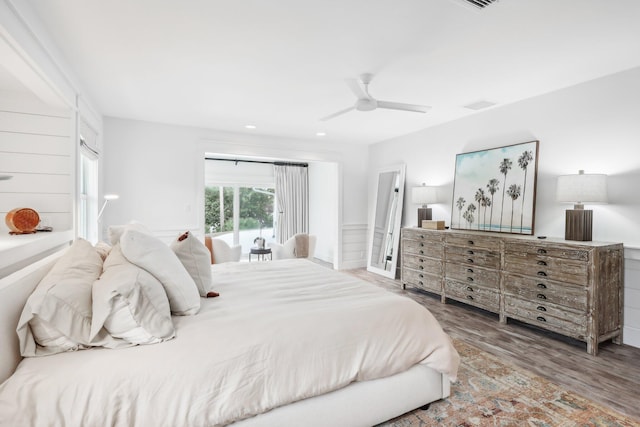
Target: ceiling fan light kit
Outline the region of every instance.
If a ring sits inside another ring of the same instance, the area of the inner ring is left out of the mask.
[[[334,113],[322,118],[321,121],[325,121],[354,110],[366,112],[375,110],[379,108],[421,113],[425,113],[431,108],[428,106],[378,100],[369,94],[368,86],[374,76],[370,73],[365,73],[360,75],[358,79],[347,79],[346,84],[357,97],[356,103],[352,106]]]

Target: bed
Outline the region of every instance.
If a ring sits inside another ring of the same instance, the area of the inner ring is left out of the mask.
[[[429,312],[411,299],[395,295],[355,278],[301,259],[266,262],[216,264],[211,267],[217,298],[202,298],[199,312],[191,316],[173,316],[175,338],[156,344],[116,348],[92,348],[47,356],[22,358],[15,328],[28,296],[60,257],[58,253],[0,280],[0,320],[1,324],[0,379],[0,423],[8,425],[94,425],[215,426],[232,424],[239,427],[304,425],[309,426],[372,426],[447,396],[460,360],[449,339]]]

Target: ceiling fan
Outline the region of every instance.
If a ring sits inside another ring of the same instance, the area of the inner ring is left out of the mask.
[[[425,113],[432,107],[419,105],[394,102],[378,100],[372,97],[368,91],[368,86],[374,76],[368,72],[360,75],[358,79],[346,79],[346,83],[353,93],[356,95],[357,99],[354,105],[350,107],[329,115],[320,119],[321,121],[325,121],[354,110],[366,112],[367,111],[372,111],[378,108],[398,110],[421,113]]]

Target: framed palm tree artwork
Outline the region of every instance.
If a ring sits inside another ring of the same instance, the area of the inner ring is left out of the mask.
[[[458,229],[532,235],[534,230],[538,151],[539,141],[531,141],[502,147],[460,154],[456,156],[451,228]]]

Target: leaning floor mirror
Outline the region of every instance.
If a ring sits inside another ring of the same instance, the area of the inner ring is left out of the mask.
[[[390,278],[395,278],[397,264],[404,191],[405,165],[401,164],[379,170],[377,177],[377,183],[373,217],[373,222],[370,227],[369,254],[367,270]]]

